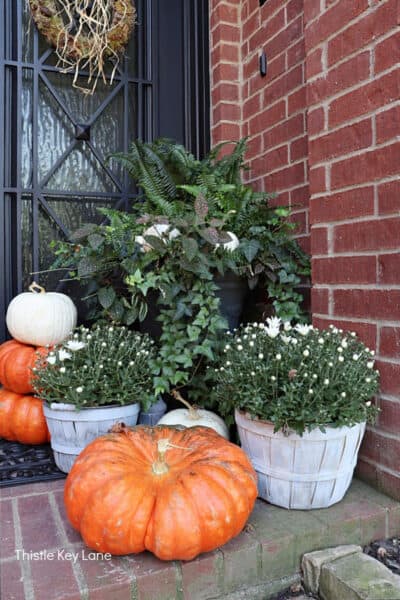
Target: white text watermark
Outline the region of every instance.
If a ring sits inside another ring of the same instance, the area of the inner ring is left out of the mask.
[[[46,550],[36,551],[26,551],[22,549],[16,549],[16,556],[18,560],[29,561],[54,561],[59,560],[63,561],[65,560],[73,562],[75,564],[78,560],[83,561],[111,560],[112,556],[110,553],[93,552],[83,549],[78,552],[70,551],[63,548],[53,551]]]

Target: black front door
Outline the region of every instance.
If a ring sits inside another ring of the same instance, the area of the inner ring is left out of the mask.
[[[202,155],[208,148],[209,131],[208,66],[208,0],[136,0],[137,24],[111,86],[99,82],[92,97],[72,88],[72,75],[61,72],[54,53],[32,23],[26,0],[0,0],[0,341],[5,338],[4,314],[10,300],[34,279],[50,290],[56,289],[59,278],[57,273],[46,273],[53,259],[50,240],[64,239],[84,222],[100,221],[98,207],[113,205],[125,210],[135,198],[134,185],[116,163],[107,161],[107,154],[116,151],[127,151],[131,140],[137,137],[146,140],[161,136],[173,137],[183,143],[197,155]]]

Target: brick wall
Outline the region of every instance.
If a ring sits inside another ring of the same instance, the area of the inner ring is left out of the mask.
[[[323,327],[332,322],[357,332],[368,345],[376,350],[382,380],[380,402],[382,411],[375,427],[369,428],[360,454],[359,474],[382,489],[400,498],[400,106],[400,2],[396,0],[267,0],[261,8],[258,0],[210,0],[211,35],[212,143],[248,135],[249,139],[249,180],[259,189],[279,192],[278,202],[291,205],[299,224],[298,235],[305,249],[311,248],[313,270],[312,310],[315,324]],[[263,49],[268,55],[268,74],[263,79],[258,72],[258,57]]]
[[[316,325],[324,326],[329,322],[337,323],[343,328],[356,330],[371,348],[376,349],[381,378],[381,413],[377,425],[367,432],[360,456],[359,473],[383,489],[400,497],[400,195],[399,173],[400,169],[400,51],[399,0],[378,1],[374,0],[340,1],[324,2],[315,1],[305,2],[305,31],[309,146],[310,212],[313,270],[313,314]]]

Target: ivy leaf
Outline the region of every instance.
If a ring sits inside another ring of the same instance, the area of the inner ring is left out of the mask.
[[[156,236],[155,236],[148,235],[144,236],[145,241],[151,246],[151,248],[163,254],[164,254],[166,249],[165,247],[165,243],[163,240]]]
[[[104,237],[96,233],[93,233],[88,236],[88,241],[91,247],[95,250],[96,250],[102,245],[104,241]]]
[[[209,243],[213,245],[215,245],[219,243],[219,234],[218,232],[215,228],[209,227],[200,231],[200,235]]]
[[[120,322],[122,318],[124,313],[124,309],[122,304],[119,300],[115,300],[109,310],[109,313],[113,320],[117,322]]]
[[[209,207],[207,202],[203,194],[200,193],[196,198],[194,204],[195,211],[198,217],[204,219],[207,215],[209,211]]]
[[[138,317],[138,313],[137,309],[133,308],[132,307],[125,315],[125,324],[128,326],[132,325],[137,319]]]
[[[198,253],[199,249],[197,242],[192,238],[184,238],[182,241],[182,245],[185,253],[188,260],[191,261],[195,258]]]
[[[201,332],[201,330],[200,328],[195,326],[190,325],[187,327],[187,331],[188,335],[190,341],[195,341],[198,339]]]
[[[247,260],[249,262],[253,262],[252,261],[256,255],[260,248],[260,243],[256,240],[251,239],[253,240],[242,240],[240,247],[243,254]]]
[[[98,290],[98,294],[97,292],[99,302],[104,309],[109,309],[112,305],[116,297],[116,295],[115,290],[111,287],[103,287]]]

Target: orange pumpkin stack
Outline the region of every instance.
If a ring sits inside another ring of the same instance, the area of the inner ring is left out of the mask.
[[[47,350],[11,340],[0,345],[0,382],[3,387],[0,391],[0,437],[12,441],[16,441],[27,444],[41,444],[49,441],[50,437],[43,411],[42,401],[32,395],[34,391],[31,383],[32,377],[32,370],[38,358],[38,354],[45,354]]]

